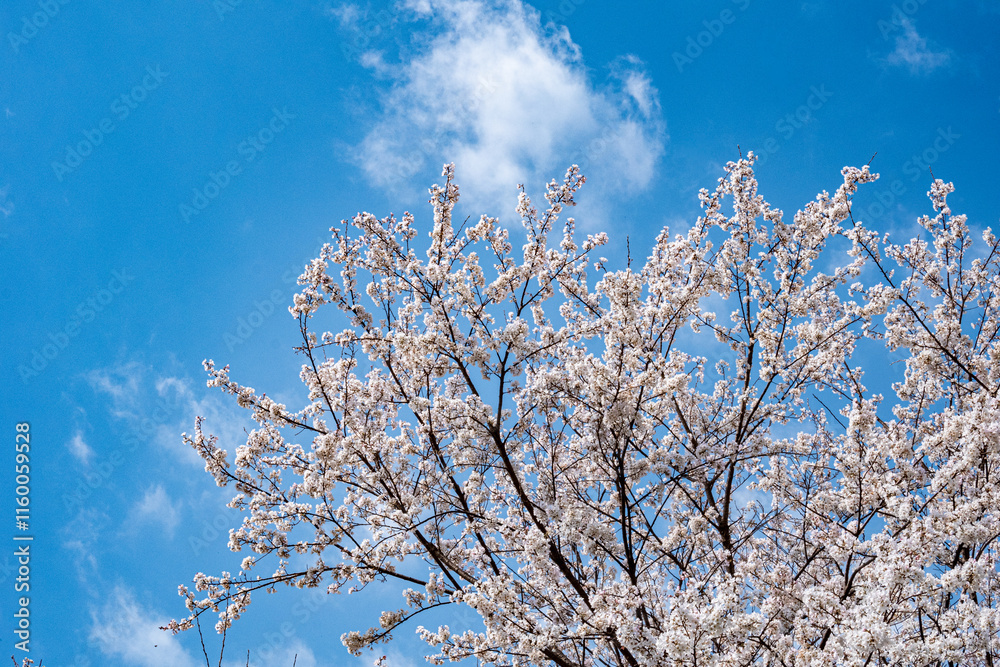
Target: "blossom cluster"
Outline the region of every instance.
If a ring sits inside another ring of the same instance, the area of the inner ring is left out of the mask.
[[[245,612],[253,592],[280,584],[356,594],[390,580],[401,585],[403,607],[385,610],[372,628],[344,633],[343,644],[356,655],[432,609],[463,604],[481,619],[469,628],[414,628],[431,649],[434,664],[474,657],[483,664],[521,666],[992,664],[1000,655],[997,550],[1000,522],[1000,241],[987,229],[979,241],[946,201],[953,186],[935,180],[929,194],[935,215],[921,218],[922,237],[897,246],[851,215],[858,187],[878,178],[866,168],[845,168],[835,193],[824,192],[789,219],[758,195],[752,154],[728,165],[714,192],[700,191],[703,213],[684,236],[662,230],[642,268],[610,271],[594,251],[609,242],[604,233],[578,239],[573,218],[558,222],[585,180],[576,167],[548,185],[541,214],[521,187],[517,208],[525,233],[520,248],[496,218],[483,216],[470,227],[452,220],[459,193],[451,164],[430,192],[434,215],[426,248],[418,249],[415,218],[360,214],[342,224],[303,274],[290,312],[300,322],[306,403],[296,412],[230,379],[230,370],[205,361],[209,384],[233,395],[257,425],[231,455],[203,432],[200,418],[189,441],[219,485],[232,485],[244,522],[231,531],[230,548],[249,552],[237,574],[197,575],[193,592],[181,586],[191,616],[168,626],[182,631],[207,609],[218,613],[220,631]],[[901,360],[866,380],[860,361],[890,352]],[[265,576],[250,573],[267,561],[275,568]]]

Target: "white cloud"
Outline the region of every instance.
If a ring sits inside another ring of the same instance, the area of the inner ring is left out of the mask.
[[[8,200],[9,183],[0,188],[0,213],[2,213],[4,217],[9,217],[14,211],[14,204]]]
[[[657,91],[635,56],[624,56],[612,64],[606,84],[597,86],[591,82],[579,51],[565,27],[542,26],[538,12],[516,0],[408,0],[405,7],[434,26],[434,36],[394,74],[394,85],[384,100],[382,113],[357,149],[362,168],[371,181],[386,188],[426,187],[444,162],[454,162],[464,196],[479,205],[504,207],[490,213],[509,213],[516,202],[516,184],[523,183],[531,190],[554,178],[560,179],[571,162],[579,163],[591,182],[587,189],[639,191],[651,182],[665,137]],[[361,59],[382,75],[388,70],[378,53]]]
[[[117,417],[126,417],[132,415],[140,396],[139,387],[144,375],[144,368],[139,362],[129,362],[91,371],[87,377],[92,389],[108,394],[112,400],[112,414]]]
[[[76,515],[61,529],[61,535],[65,537],[62,547],[73,555],[71,562],[75,569],[78,580],[88,589],[92,589],[98,573],[99,567],[95,554],[95,546],[101,538],[102,531],[108,522],[108,517],[104,513],[84,505],[77,508]],[[71,495],[75,494],[79,488],[90,488],[88,487],[80,487],[70,491]],[[87,503],[86,497],[78,502]]]
[[[247,441],[244,426],[247,422],[245,411],[235,406],[235,401],[227,402],[219,391],[195,393],[187,379],[159,374],[138,360],[92,371],[88,376],[91,387],[110,396],[110,411],[113,416],[124,421],[128,428],[120,434],[127,447],[154,444],[192,466],[203,466],[204,462],[195,451],[184,443],[181,433],[193,433],[195,416],[204,416],[206,432],[218,435],[220,447],[231,450]]]
[[[138,525],[161,525],[167,538],[172,538],[179,521],[179,509],[180,503],[172,503],[169,495],[162,485],[158,484],[147,489],[142,499],[138,501],[131,511],[129,517],[129,522]]]
[[[928,40],[919,35],[911,19],[902,16],[899,21],[904,33],[895,37],[895,49],[888,57],[888,62],[893,65],[907,66],[913,74],[928,73],[949,63],[952,56],[949,50],[935,50],[928,45]]]
[[[67,447],[72,455],[85,466],[89,466],[90,461],[94,455],[94,451],[86,442],[81,431],[77,431],[72,439],[67,443]]]
[[[359,6],[347,3],[337,6],[329,8],[326,12],[331,16],[336,18],[342,27],[355,30],[365,16]]]
[[[195,661],[180,645],[177,638],[159,628],[167,623],[169,619],[157,616],[149,610],[142,608],[128,589],[116,587],[101,609],[91,609],[90,640],[106,655],[120,658],[123,663],[143,667],[195,667]]]

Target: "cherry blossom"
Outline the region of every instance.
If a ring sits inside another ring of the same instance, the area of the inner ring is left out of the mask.
[[[851,214],[858,187],[878,179],[868,168],[845,168],[835,193],[823,192],[790,219],[758,195],[753,153],[727,166],[714,191],[699,193],[703,213],[684,235],[661,231],[643,266],[612,271],[596,252],[610,241],[605,234],[578,235],[573,217],[560,222],[585,180],[576,167],[546,187],[544,212],[521,189],[516,208],[524,233],[509,232],[492,216],[460,224],[452,217],[460,195],[451,164],[430,192],[434,223],[421,246],[414,216],[360,214],[332,229],[332,239],[302,274],[290,313],[299,321],[307,403],[293,410],[231,379],[229,367],[205,361],[210,385],[234,396],[256,424],[244,443],[224,451],[198,420],[188,441],[218,484],[236,490],[230,505],[244,513],[228,544],[245,555],[238,572],[195,576],[193,590],[180,586],[190,615],[167,626],[180,632],[211,609],[221,632],[247,611],[253,593],[286,585],[362,596],[370,585],[398,587],[401,602],[341,639],[357,655],[406,628],[427,643],[432,664],[472,657],[490,665],[992,665],[1000,655],[998,544],[1000,528],[1000,243],[988,229],[977,233],[946,204],[953,187],[937,179],[928,192],[935,215],[920,218],[921,236],[898,246]],[[453,605],[468,607],[480,621],[423,628],[426,612]]]

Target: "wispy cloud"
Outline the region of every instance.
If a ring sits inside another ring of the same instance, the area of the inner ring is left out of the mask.
[[[93,449],[85,442],[82,431],[77,431],[71,440],[67,442],[67,447],[72,455],[84,466],[88,466],[94,454]]]
[[[919,35],[912,20],[907,17],[901,17],[899,21],[904,33],[895,37],[895,49],[887,58],[889,64],[908,67],[912,73],[917,74],[929,73],[951,62],[952,54],[950,50],[936,50],[929,44],[927,39]]]
[[[355,29],[359,25],[361,20],[364,16],[364,12],[356,5],[346,3],[328,9],[327,13],[337,19],[342,27],[348,29]]]
[[[455,162],[463,192],[478,204],[501,205],[509,211],[516,200],[515,185],[522,182],[531,187],[562,175],[571,162],[579,163],[593,186],[609,191],[639,191],[651,183],[666,137],[657,91],[637,58],[625,55],[613,63],[603,85],[591,82],[579,48],[565,27],[543,26],[538,12],[517,0],[410,0],[404,5],[419,20],[430,20],[435,35],[404,66],[390,71],[378,53],[361,59],[380,73],[395,71],[393,88],[385,97],[381,114],[357,149],[361,167],[372,182],[387,188],[427,186],[426,178],[437,178],[442,162]]]
[[[221,392],[195,391],[189,379],[162,374],[137,360],[94,370],[87,376],[93,389],[108,396],[110,400],[109,410],[111,414],[125,423],[128,427],[122,434],[124,440],[138,439],[143,443],[155,444],[163,450],[176,454],[180,460],[199,467],[204,463],[192,449],[183,443],[181,433],[192,431],[195,416],[204,416],[206,430],[218,436],[222,447],[232,448],[245,442],[245,412],[223,398]]]
[[[128,523],[136,526],[145,525],[160,525],[167,537],[172,538],[180,518],[180,502],[173,503],[169,495],[162,485],[158,484],[147,489],[143,497],[134,505],[129,514]]]
[[[87,379],[92,388],[108,395],[112,400],[112,415],[119,417],[126,417],[134,414],[140,398],[139,385],[142,380],[144,368],[139,362],[132,362],[115,364],[107,367],[93,370],[87,375]]]
[[[103,529],[108,523],[108,518],[104,513],[90,507],[82,507],[77,510],[75,517],[62,528],[61,533],[65,538],[61,546],[73,555],[71,561],[76,571],[77,578],[85,588],[96,591],[94,584],[99,574],[99,565],[95,555],[96,545],[100,539]]]
[[[9,185],[0,186],[0,213],[5,217],[9,217],[14,211],[14,204],[8,200]]]
[[[193,667],[197,663],[180,645],[176,638],[158,628],[167,623],[169,619],[157,615],[139,604],[129,590],[123,587],[116,587],[100,609],[91,610],[90,641],[107,656],[119,658],[122,663],[144,667]]]

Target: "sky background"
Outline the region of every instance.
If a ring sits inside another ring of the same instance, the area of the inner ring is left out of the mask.
[[[626,238],[639,258],[665,225],[682,232],[698,215],[697,191],[714,188],[726,162],[755,150],[762,195],[790,215],[821,191],[839,187],[841,167],[871,163],[882,179],[857,194],[854,216],[902,240],[929,208],[929,170],[958,188],[948,202],[978,227],[995,225],[1000,213],[990,162],[1000,153],[1000,1],[776,2],[737,0],[617,3],[580,0],[328,3],[298,0],[85,3],[79,0],[9,0],[0,11],[5,35],[0,54],[0,286],[3,434],[13,446],[16,422],[31,423],[32,468],[31,657],[51,665],[204,665],[197,634],[168,635],[155,628],[186,613],[176,589],[198,572],[236,571],[243,556],[226,550],[227,533],[240,519],[180,436],[200,416],[231,452],[251,423],[227,396],[205,387],[202,359],[231,365],[233,379],[295,407],[301,400],[296,321],[287,314],[297,275],[340,220],[366,210],[380,216],[411,210],[423,231],[432,225],[426,187],[441,180],[441,164],[454,161],[462,195],[457,218],[489,213],[514,226],[517,183],[536,196],[574,162],[589,176],[574,215],[584,232],[608,231],[610,265],[622,265]],[[373,657],[351,658],[339,642],[341,633],[377,624],[378,609],[400,605],[396,596],[353,598],[294,590],[257,598],[227,639],[228,665],[251,664],[317,666],[370,664]],[[14,447],[7,446],[0,515],[10,517],[0,561],[3,658],[14,653]],[[406,625],[387,652],[394,667],[424,664]],[[209,655],[218,656],[218,637],[207,633]]]

